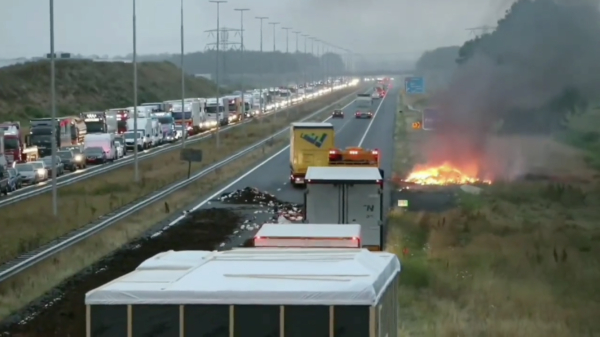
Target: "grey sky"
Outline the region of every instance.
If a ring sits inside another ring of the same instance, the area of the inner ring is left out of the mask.
[[[270,16],[271,20],[281,22],[280,26],[288,26],[359,53],[380,54],[396,54],[400,57],[417,57],[424,50],[446,45],[460,44],[470,37],[465,28],[487,24],[493,25],[512,1],[508,0],[333,0],[233,0],[221,5],[221,26],[239,28],[239,13],[232,8],[246,7],[252,10],[246,13],[246,49],[259,49],[259,23],[254,16]],[[132,41],[131,0],[55,0],[55,14],[56,50],[88,55],[93,54],[124,55],[130,53]],[[19,1],[4,1],[0,6],[2,17],[0,24],[0,58],[41,56],[49,51],[49,35],[48,0],[23,0]],[[179,0],[138,0],[138,53],[143,54],[168,52],[179,53]],[[184,0],[186,27],[185,42],[187,51],[203,50],[206,43],[215,41],[202,31],[216,28],[216,7],[204,0]],[[273,39],[271,26],[265,24],[264,37],[264,48],[272,51]],[[276,31],[276,40],[279,50],[285,50],[285,32],[278,27]],[[295,50],[295,35],[290,33],[290,49]]]

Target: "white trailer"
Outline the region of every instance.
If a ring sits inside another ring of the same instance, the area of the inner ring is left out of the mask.
[[[307,248],[361,248],[361,225],[319,224],[264,224],[259,230],[254,237],[254,247]]]
[[[153,147],[157,146],[161,144],[162,144],[162,136],[161,127],[157,117],[151,115],[150,120],[151,118],[151,143]]]
[[[371,108],[373,100],[370,94],[358,94],[356,99],[355,100],[356,106],[359,108]]]
[[[388,252],[370,252],[364,249],[258,248],[245,248],[223,251],[171,251],[160,253],[146,260],[133,271],[88,292],[85,296],[87,337],[140,336],[159,331],[161,336],[199,337],[204,336],[224,336],[325,336],[396,337],[399,329],[399,280],[401,265],[396,255]]]
[[[128,131],[143,131],[143,141],[145,149],[150,148],[152,144],[152,121],[150,118],[146,118],[132,117],[127,120],[127,127]],[[134,128],[135,119],[137,119],[137,129]]]
[[[370,167],[309,167],[305,177],[307,188],[304,196],[305,222],[313,224],[361,224],[361,233],[362,245],[370,250],[380,251],[383,247],[383,188],[382,173],[378,168]]]

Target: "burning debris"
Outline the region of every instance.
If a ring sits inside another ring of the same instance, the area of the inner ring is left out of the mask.
[[[480,179],[475,175],[469,174],[447,163],[441,165],[428,167],[426,166],[417,166],[404,181],[410,183],[421,185],[453,185],[476,184],[491,184],[491,180]]]

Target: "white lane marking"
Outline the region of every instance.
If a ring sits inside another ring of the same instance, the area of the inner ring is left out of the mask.
[[[364,142],[369,131],[374,121],[377,116],[378,112],[380,109],[384,101],[387,97],[387,95],[382,98],[380,103],[373,115],[371,120],[367,127],[367,128],[360,141],[358,145],[358,147],[362,147],[363,142]]]

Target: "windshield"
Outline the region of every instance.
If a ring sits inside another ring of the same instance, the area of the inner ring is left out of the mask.
[[[133,133],[133,132],[131,133],[125,133],[124,135],[126,140],[127,139],[135,139],[135,134],[137,133]],[[138,134],[137,139],[142,138],[142,135]]]
[[[33,135],[51,135],[52,133],[52,128],[48,127],[35,127],[31,129],[30,132]]]
[[[169,124],[173,123],[173,117],[169,116],[164,116],[166,117],[159,117],[158,119],[159,123],[164,124]]]
[[[13,138],[4,138],[4,144],[5,150],[18,150],[19,148],[19,142],[17,139]]]
[[[16,176],[17,172],[16,170],[11,168],[12,169],[8,169],[7,172],[8,172],[10,177],[12,177]]]
[[[211,106],[207,106],[206,108],[206,112],[209,113],[216,113],[217,111],[217,106],[215,105]],[[223,106],[219,106],[219,112],[223,112],[224,111],[224,107]]]
[[[98,147],[89,147],[91,148],[87,148],[83,151],[87,154],[101,154],[103,153],[103,149]]]
[[[34,162],[31,164],[35,169],[39,169],[44,168],[44,163],[42,162]]]
[[[47,144],[51,143],[52,138],[51,135],[31,135],[31,142],[35,145],[40,145]]]
[[[46,158],[42,158],[42,160],[45,164],[50,165],[51,165],[52,161],[52,157],[44,157]]]
[[[69,159],[73,157],[73,156],[72,152],[68,151],[61,151],[57,152],[57,154],[60,158],[65,159]]]
[[[117,127],[120,129],[126,129],[127,127],[127,122],[125,121],[121,120],[117,122]]]
[[[191,119],[191,112],[172,112],[172,117],[174,120]]]
[[[87,130],[87,133],[105,133],[106,129],[104,121],[95,121],[89,122],[91,121],[87,121],[85,122]]]
[[[22,172],[33,171],[34,169],[33,165],[29,164],[18,164],[17,166],[16,164],[16,169],[20,172]]]
[[[183,126],[181,125],[176,125],[175,128],[177,130],[183,130]]]

